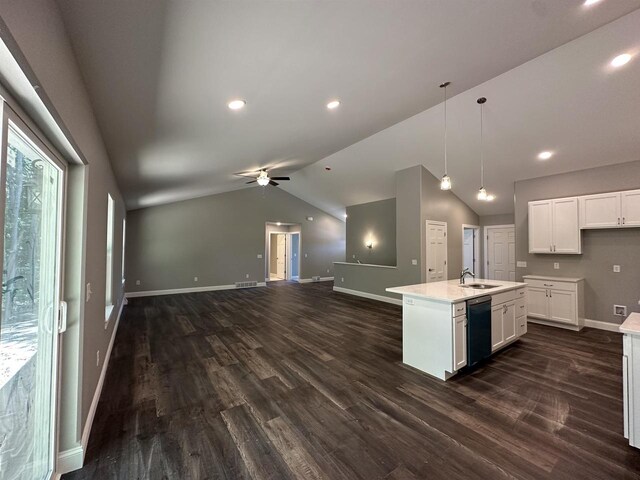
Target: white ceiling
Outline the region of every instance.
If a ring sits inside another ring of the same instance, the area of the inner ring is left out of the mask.
[[[513,196],[507,192],[514,180],[578,168],[638,159],[638,60],[613,74],[606,69],[607,60],[620,50],[640,49],[640,20],[638,12],[561,48],[542,55],[640,7],[640,0],[607,0],[587,9],[581,0],[508,0],[298,1],[184,1],[138,0],[132,2],[93,0],[57,0],[87,84],[110,157],[130,209],[239,188],[245,183],[232,173],[272,165],[283,167],[277,174],[293,174],[286,190],[335,214],[351,204],[393,196],[393,171],[421,162],[436,175],[442,175],[441,107],[428,110],[441,102],[440,81],[451,80],[450,94],[459,94],[449,103],[450,172],[455,192],[481,214],[511,211]],[[493,205],[479,205],[473,199],[478,181],[471,166],[477,158],[478,118],[475,97],[486,95],[487,188],[499,195]],[[540,149],[558,150],[557,155],[544,165],[531,160]],[[232,113],[225,104],[235,96],[248,100],[246,110]],[[339,97],[343,104],[335,111],[326,110],[326,102]],[[356,142],[408,118],[403,122],[361,143]],[[333,167],[331,174],[324,171],[325,163]]]

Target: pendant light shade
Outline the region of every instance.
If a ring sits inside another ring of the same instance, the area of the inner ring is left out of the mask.
[[[487,191],[484,186],[484,169],[483,146],[483,105],[486,101],[486,97],[478,98],[477,102],[480,106],[480,170],[481,176],[480,183],[481,185],[477,195],[477,199],[481,201],[486,201],[488,197]]]
[[[451,179],[448,175],[447,170],[447,121],[447,93],[446,89],[450,84],[450,82],[445,82],[439,86],[444,89],[444,174],[442,178],[440,186],[441,190],[450,190],[452,186]]]

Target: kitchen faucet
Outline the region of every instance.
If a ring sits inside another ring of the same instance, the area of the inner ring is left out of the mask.
[[[462,270],[460,277],[460,284],[463,285],[465,284],[465,279],[466,275],[470,275],[471,277],[475,278],[475,274],[472,272],[471,272],[469,268],[464,268],[466,269]]]

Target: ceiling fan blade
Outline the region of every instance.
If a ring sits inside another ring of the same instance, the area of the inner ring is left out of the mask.
[[[243,177],[254,178],[258,176],[259,174],[259,172],[238,172],[240,173],[235,173],[232,175]]]
[[[256,183],[258,181],[256,180],[251,180],[253,181],[246,182],[246,184]]]
[[[290,177],[286,176],[282,176],[280,177],[269,177],[273,180],[289,181],[290,179]]]
[[[269,183],[269,184],[273,186],[277,186],[279,185],[278,183],[273,181],[274,180],[270,180]]]

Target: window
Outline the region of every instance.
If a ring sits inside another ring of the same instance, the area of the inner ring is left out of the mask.
[[[114,305],[113,296],[113,253],[115,212],[114,211],[114,201],[110,194],[108,194],[107,230],[106,249],[106,287],[105,291],[106,309],[106,316],[105,320],[108,321]]]
[[[122,226],[122,261],[121,270],[122,282],[124,285],[125,281],[125,255],[126,233],[126,219],[123,219]]]

